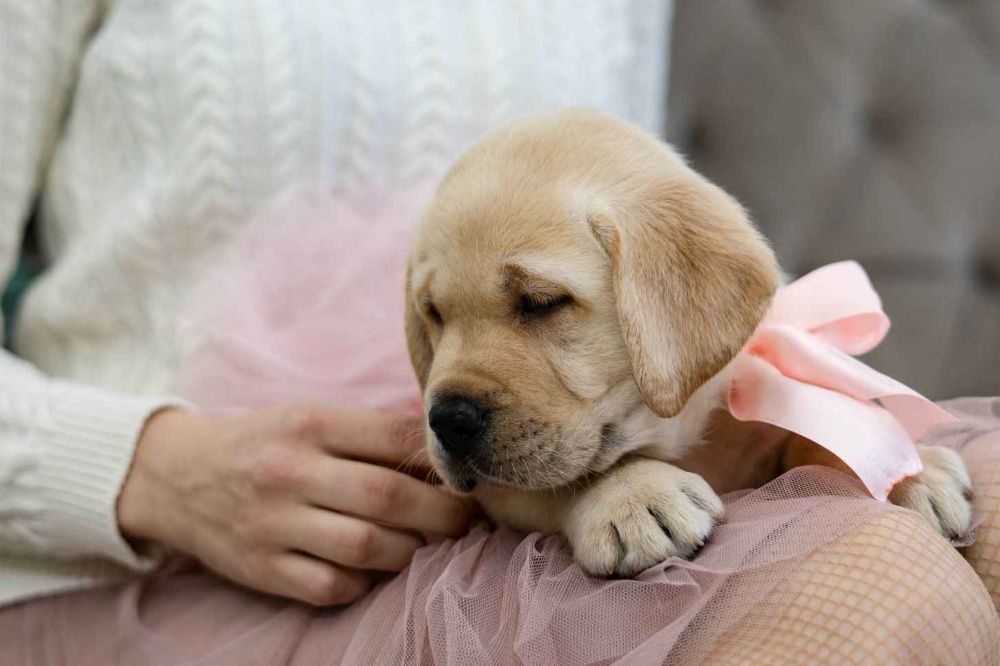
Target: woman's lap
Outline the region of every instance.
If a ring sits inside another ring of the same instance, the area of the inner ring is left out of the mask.
[[[717,641],[709,662],[740,664],[774,663],[774,655],[804,655],[813,663],[864,664],[992,664],[1000,661],[1000,625],[990,599],[977,576],[955,549],[915,514],[893,511],[880,513],[851,532],[816,550],[792,569],[786,583],[772,590],[735,628]]]
[[[837,473],[815,467],[795,470],[756,492],[727,496],[727,519],[693,562],[669,561],[631,580],[604,581],[587,577],[573,563],[561,538],[477,529],[460,541],[432,544],[420,550],[410,568],[349,609],[314,609],[242,591],[194,568],[169,570],[127,585],[38,600],[0,611],[0,639],[6,658],[20,664],[191,663],[220,664],[287,663],[516,662],[650,661],[755,663],[800,654],[818,662],[989,663],[999,658],[1000,627],[988,593],[1000,592],[1000,431],[998,423],[973,410],[968,428],[946,432],[941,441],[963,448],[972,472],[980,515],[979,540],[967,554],[987,587],[955,549],[913,514],[866,499],[856,483]]]

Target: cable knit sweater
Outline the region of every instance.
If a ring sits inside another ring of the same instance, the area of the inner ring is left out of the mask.
[[[452,1],[198,0],[0,0],[0,284],[11,275],[30,210],[37,202],[46,269],[22,301],[12,347],[20,358],[0,351],[0,603],[97,584],[152,565],[154,560],[134,551],[116,529],[115,502],[141,428],[150,414],[167,404],[180,353],[176,314],[189,288],[250,213],[291,183],[318,180],[341,190],[375,182],[389,187],[439,175],[466,144],[516,114],[570,104],[595,105],[656,130],[663,124],[669,0]]]

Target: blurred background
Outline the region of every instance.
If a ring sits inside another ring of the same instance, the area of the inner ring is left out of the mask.
[[[852,258],[865,265],[894,324],[886,341],[866,358],[870,364],[934,398],[1000,394],[1000,3],[995,0],[677,0],[674,13],[667,137],[691,158],[693,165],[742,201],[774,246],[785,270],[796,276],[828,262]]]
[[[651,118],[698,169],[743,201],[774,246],[785,269],[794,276],[835,260],[857,258],[869,271],[894,323],[889,337],[867,360],[873,365],[933,398],[1000,394],[1000,1],[986,0],[677,0],[661,30],[670,30],[669,75],[661,75],[666,120]],[[22,261],[4,296],[4,309],[10,314],[33,275],[41,268],[36,232],[28,228]],[[577,57],[575,75],[586,75],[587,62]]]

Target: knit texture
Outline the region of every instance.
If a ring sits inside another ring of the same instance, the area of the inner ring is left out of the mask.
[[[183,347],[177,317],[191,290],[253,212],[290,186],[317,182],[334,191],[403,187],[440,176],[453,158],[479,136],[516,115],[573,104],[603,108],[658,132],[664,121],[669,0],[350,1],[294,0],[0,0],[0,283],[14,271],[25,222],[37,201],[46,269],[21,301],[12,347],[26,362],[0,355],[0,602],[93,584],[150,565],[118,535],[113,508],[141,426],[153,411],[176,401],[169,397]]]

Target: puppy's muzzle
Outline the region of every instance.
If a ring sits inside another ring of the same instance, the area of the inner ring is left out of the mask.
[[[468,460],[479,455],[486,446],[486,437],[490,422],[490,411],[474,400],[466,396],[447,396],[436,400],[429,413],[429,424],[447,455],[454,461],[459,462]]]

